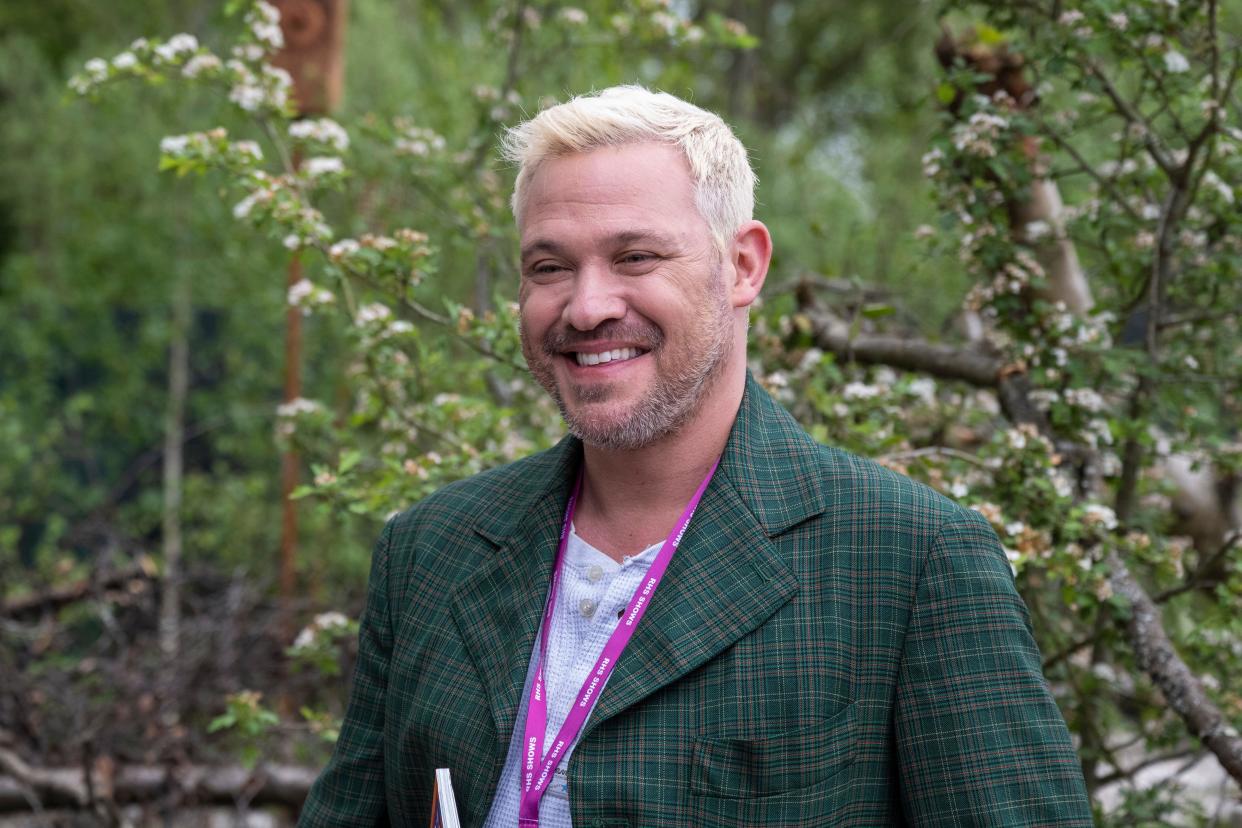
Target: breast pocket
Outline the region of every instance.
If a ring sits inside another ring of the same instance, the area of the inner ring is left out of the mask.
[[[856,745],[855,702],[831,717],[815,721],[794,730],[759,739],[699,738],[693,745],[690,783],[694,824],[707,826],[752,825],[820,825],[848,801],[850,774],[846,772],[854,761]]]

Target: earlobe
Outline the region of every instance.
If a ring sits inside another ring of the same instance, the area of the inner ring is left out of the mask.
[[[739,227],[730,250],[735,273],[731,291],[731,303],[734,308],[749,307],[758,296],[766,278],[772,252],[772,243],[769,231],[762,222],[751,220]]]

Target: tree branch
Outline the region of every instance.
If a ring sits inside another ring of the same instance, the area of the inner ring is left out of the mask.
[[[234,805],[238,799],[246,798],[253,804],[273,803],[296,807],[301,805],[319,772],[319,768],[262,764],[252,770],[239,766],[197,766],[119,765],[106,774],[97,769],[89,781],[81,768],[43,768],[30,766],[10,750],[0,747],[0,813],[31,810],[31,792],[45,808],[58,806],[84,809],[91,806],[90,788],[109,792],[109,799],[118,802],[150,802],[171,796],[201,802]]]
[[[1190,730],[1217,758],[1232,778],[1242,783],[1242,739],[1207,694],[1199,680],[1177,653],[1163,627],[1159,609],[1130,572],[1125,563],[1115,551],[1110,551],[1105,559],[1110,569],[1109,582],[1115,593],[1129,602],[1131,614],[1126,626],[1127,635],[1140,668],[1146,672],[1162,692],[1168,704],[1182,719]]]

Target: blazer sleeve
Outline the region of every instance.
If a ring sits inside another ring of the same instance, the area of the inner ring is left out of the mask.
[[[1091,826],[1093,820],[1079,764],[1066,725],[1046,685],[1027,610],[1015,588],[1009,563],[991,527],[974,511],[958,508],[937,533],[921,571],[902,656],[895,710],[900,795],[907,822],[919,826]]]
[[[392,530],[391,521],[383,531],[373,553],[366,605],[360,620],[359,648],[350,697],[339,738],[329,763],[311,788],[298,821],[298,828],[333,828],[387,826],[389,822],[386,805],[384,769],[384,727],[387,680],[392,647],[392,628],[389,608],[388,577]]]

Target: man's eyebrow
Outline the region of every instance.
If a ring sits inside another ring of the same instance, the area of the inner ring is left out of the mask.
[[[605,242],[610,246],[616,247],[645,242],[664,247],[668,247],[674,245],[674,238],[668,235],[654,230],[637,230],[635,231],[622,231],[606,238]],[[562,244],[550,239],[543,238],[534,240],[521,249],[520,256],[522,262],[537,253],[548,253],[554,255],[566,255],[566,249]]]

